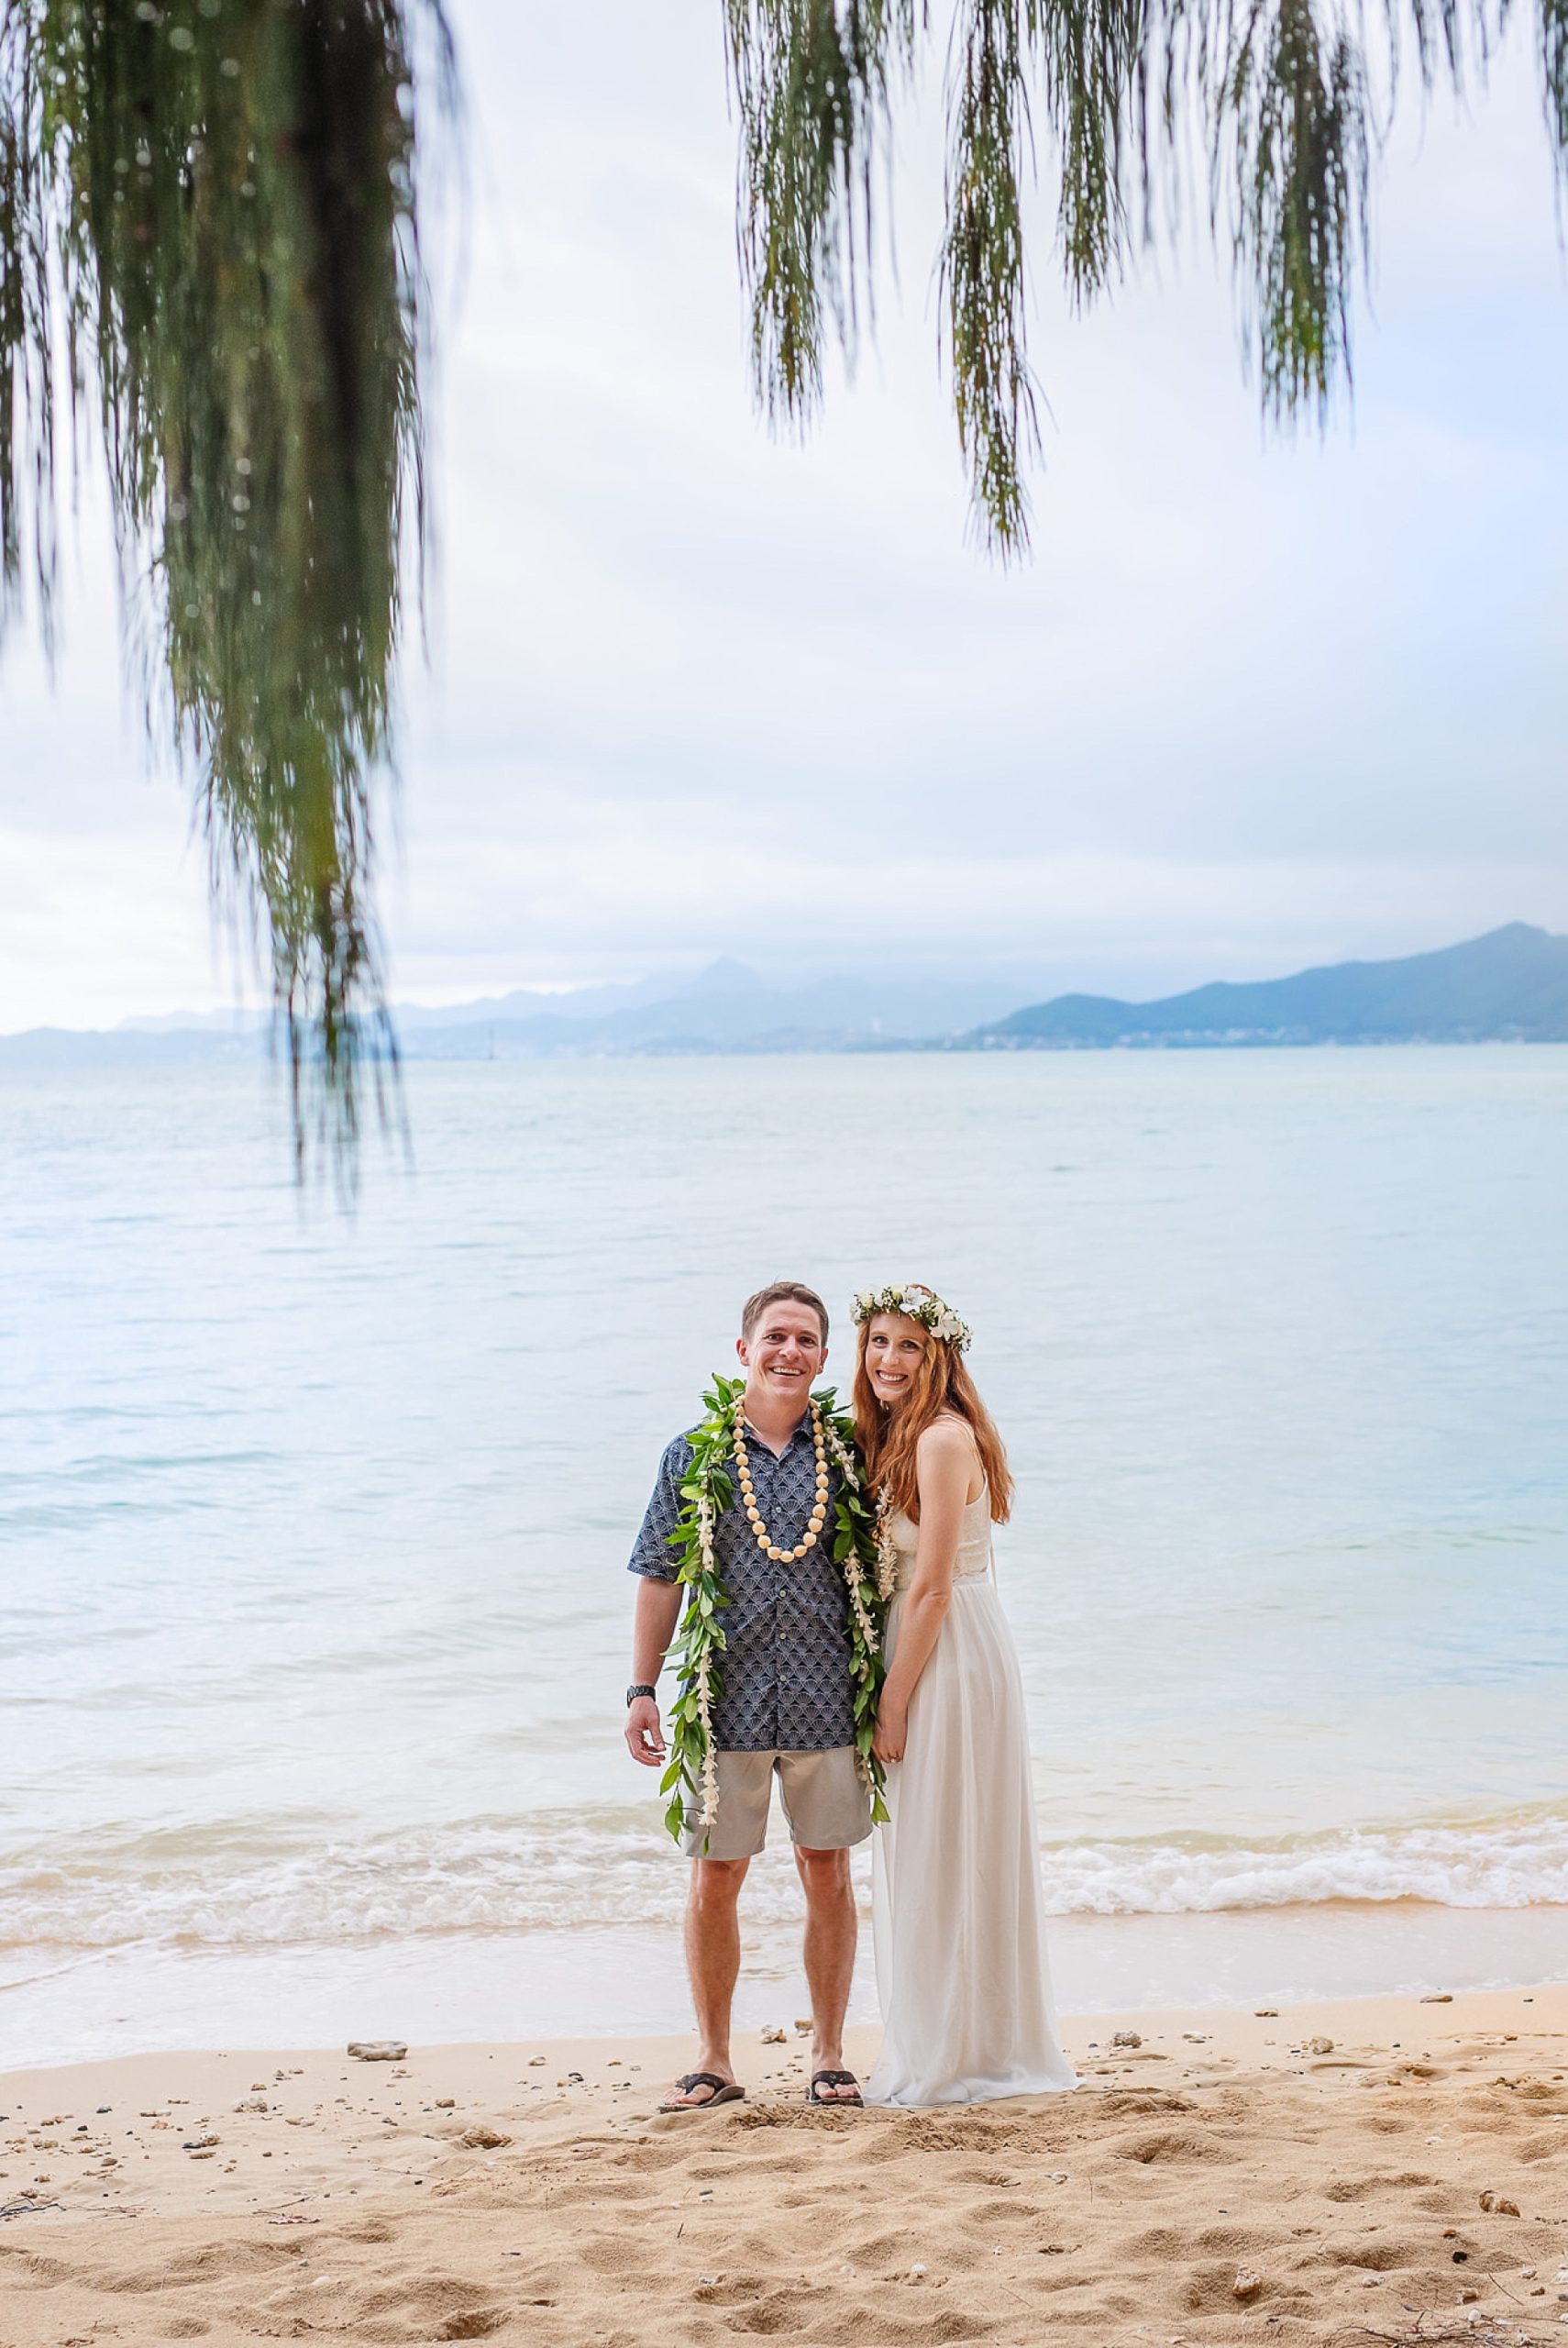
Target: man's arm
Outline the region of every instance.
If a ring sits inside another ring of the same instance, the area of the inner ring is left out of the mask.
[[[669,1537],[677,1527],[681,1506],[680,1483],[691,1458],[690,1444],[679,1437],[666,1450],[629,1561],[630,1570],[640,1578],[635,1603],[631,1685],[656,1686],[680,1613],[684,1589],[677,1578],[679,1567]],[[656,1698],[635,1699],[628,1710],[624,1733],[632,1757],[647,1766],[659,1766],[667,1756]]]
[[[655,1685],[676,1628],[685,1591],[681,1584],[645,1575],[639,1581],[635,1600],[631,1684]],[[628,1709],[624,1731],[627,1746],[635,1759],[649,1767],[660,1766],[668,1755],[656,1697],[636,1698]]]

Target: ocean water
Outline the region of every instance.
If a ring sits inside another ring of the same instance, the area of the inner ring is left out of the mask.
[[[293,1192],[276,1095],[251,1072],[6,1077],[0,1091],[0,2054],[18,2061],[186,2034],[283,2043],[375,2010],[418,2036],[682,2021],[674,1936],[684,1877],[620,1733],[630,1587],[624,1560],[661,1449],[731,1351],[738,1299],[780,1271],[812,1279],[839,1314],[828,1371],[848,1379],[850,1290],[896,1277],[928,1279],[975,1324],[974,1368],[1009,1441],[1020,1497],[998,1555],[1029,1693],[1045,1871],[1066,2004],[1389,1986],[1430,1977],[1538,1977],[1568,1961],[1568,1049],[756,1058],[411,1068],[414,1171],[372,1145],[354,1219]],[[782,1995],[798,1900],[785,1854],[770,1852],[747,1889],[751,2006]]]

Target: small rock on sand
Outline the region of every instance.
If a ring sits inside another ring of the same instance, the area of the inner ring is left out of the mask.
[[[1143,2045],[1142,2034],[1135,2031],[1120,2031],[1113,2034],[1109,2044],[1113,2048],[1137,2049]]]
[[[347,2052],[350,2057],[366,2061],[402,2061],[408,2054],[407,2043],[392,2040],[348,2042]]]
[[[1510,2198],[1499,2196],[1491,2190],[1484,2190],[1479,2197],[1479,2206],[1484,2212],[1493,2213],[1517,2217],[1520,2215],[1518,2205]]]
[[[787,2043],[787,2034],[783,2029],[776,2026],[763,2027],[761,2033],[761,2042],[766,2044],[778,2044]]]
[[[1431,1993],[1422,1997],[1419,2001],[1425,2003],[1450,2003],[1453,2001],[1452,1993]]]
[[[1251,2299],[1263,2287],[1263,2277],[1251,2270],[1242,2270],[1237,2273],[1232,2287],[1233,2296],[1240,2300]]]
[[[1315,2035],[1309,2038],[1304,2042],[1305,2051],[1315,2055],[1323,2055],[1331,2054],[1334,2051],[1335,2043],[1331,2038],[1325,2035]]]

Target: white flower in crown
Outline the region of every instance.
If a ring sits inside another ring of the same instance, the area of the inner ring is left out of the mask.
[[[951,1344],[960,1352],[966,1350],[973,1335],[967,1324],[929,1289],[919,1283],[855,1292],[851,1317],[857,1325],[867,1322],[879,1312],[899,1313],[916,1320],[941,1340]]]

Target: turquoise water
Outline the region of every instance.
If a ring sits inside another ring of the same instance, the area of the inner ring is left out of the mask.
[[[621,1752],[628,1545],[661,1446],[729,1351],[738,1298],[780,1270],[812,1279],[841,1313],[831,1372],[847,1376],[849,1290],[896,1277],[928,1279],[976,1324],[973,1365],[1009,1440],[1021,1490],[999,1564],[1030,1693],[1048,1888],[1059,1914],[1187,1918],[1410,1900],[1489,1912],[1568,1904],[1568,1049],[825,1058],[415,1066],[407,1080],[416,1172],[371,1149],[354,1221],[293,1194],[277,1099],[251,1074],[6,1079],[0,1088],[0,2022],[25,2013],[26,1983],[110,1967],[134,2006],[137,1968],[368,1966],[376,1951],[529,1949],[595,1954],[671,1925],[682,1893],[645,1779]],[[750,1895],[759,1935],[794,1915],[792,1882],[771,1855]]]

